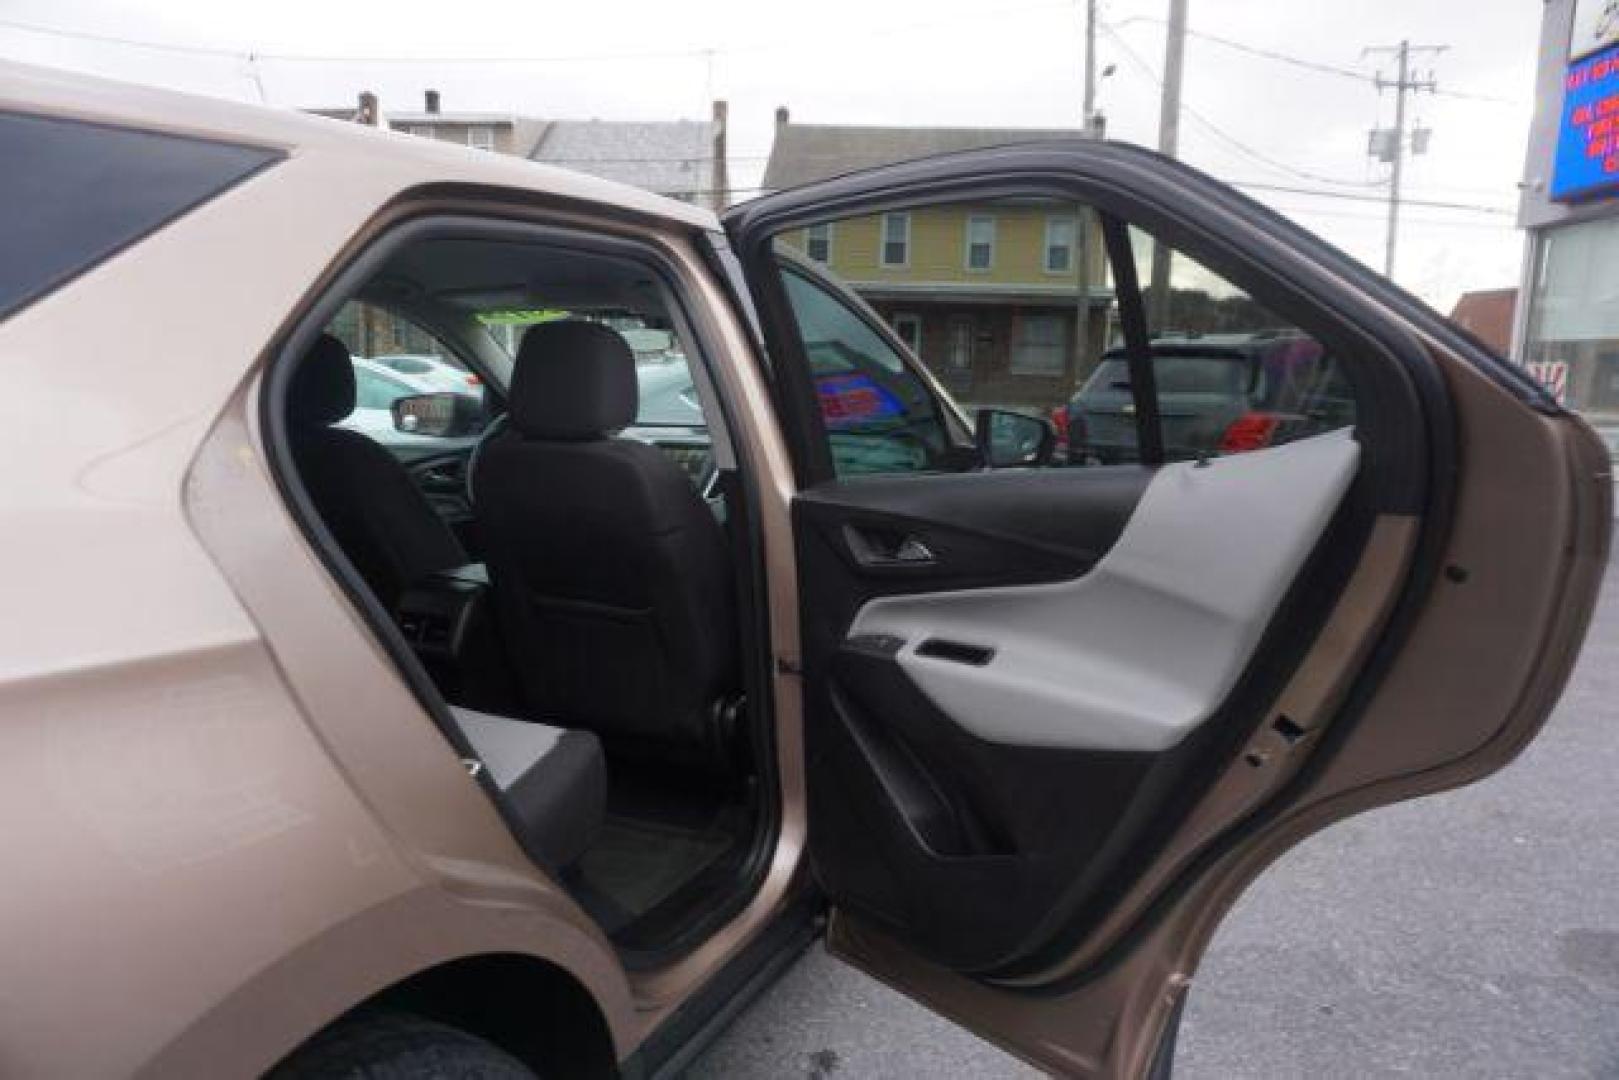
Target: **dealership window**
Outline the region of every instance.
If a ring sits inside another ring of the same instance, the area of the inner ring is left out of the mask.
[[[473,148],[488,151],[494,151],[494,129],[485,125],[471,125],[466,130],[466,144]]]
[[[881,264],[886,267],[903,267],[909,264],[909,253],[911,225],[911,216],[907,213],[889,213],[882,216],[882,239]]]
[[[1074,269],[1074,250],[1077,231],[1076,219],[1067,217],[1055,217],[1046,219],[1044,246],[1044,269],[1049,273],[1068,273]]]
[[[813,261],[823,264],[829,263],[831,259],[833,225],[829,221],[808,226],[805,230],[804,242],[806,255]]]
[[[1061,375],[1064,371],[1067,348],[1066,317],[1059,315],[1025,315],[1015,320],[1010,366],[1013,373],[1035,375]]]
[[[911,352],[916,355],[920,355],[922,331],[922,320],[919,315],[911,313],[899,313],[894,315],[892,324],[897,334]]]
[[[1563,405],[1583,412],[1606,437],[1612,451],[1619,455],[1619,218],[1608,218],[1544,231],[1537,241],[1524,350],[1528,371],[1545,385]]]
[[[993,267],[995,248],[996,220],[993,216],[976,214],[968,216],[966,228],[966,268],[975,271],[987,271]]]

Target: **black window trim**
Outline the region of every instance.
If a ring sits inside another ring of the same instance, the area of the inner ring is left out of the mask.
[[[1143,295],[1138,282],[1132,242],[1127,225],[1118,217],[1103,212],[1101,217],[1104,242],[1112,266],[1121,330],[1124,337],[1127,366],[1130,373],[1131,395],[1136,415],[1137,443],[1140,462],[1150,467],[1161,465],[1165,458],[1155,370]]]

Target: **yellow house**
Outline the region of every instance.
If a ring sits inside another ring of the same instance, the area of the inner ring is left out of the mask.
[[[925,362],[961,398],[974,404],[1033,405],[1065,400],[1086,374],[1110,337],[1111,288],[1099,230],[1090,211],[1056,201],[1021,199],[990,203],[946,204],[822,223],[784,235],[780,241],[826,267],[870,303]],[[1075,132],[1035,132],[998,129],[899,129],[790,124],[780,111],[765,187],[788,187],[838,173],[937,152],[1049,137],[1075,137]],[[1089,305],[1087,342],[1076,348],[1076,327],[1082,294]]]

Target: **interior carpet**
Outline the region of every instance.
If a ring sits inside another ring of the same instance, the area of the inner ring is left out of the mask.
[[[610,815],[597,842],[583,855],[576,872],[592,893],[610,901],[611,910],[600,910],[601,905],[589,904],[597,918],[606,918],[604,929],[611,935],[667,899],[727,851],[735,839],[728,831],[714,829],[692,830]]]

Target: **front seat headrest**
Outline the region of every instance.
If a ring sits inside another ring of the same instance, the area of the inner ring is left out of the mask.
[[[574,319],[539,324],[526,331],[517,355],[508,404],[512,423],[523,436],[555,440],[592,440],[633,424],[638,409],[639,394],[633,353],[623,337],[604,325]]]
[[[293,426],[316,427],[331,425],[348,416],[354,409],[356,401],[356,380],[348,351],[341,341],[329,334],[322,334],[304,356],[293,373],[288,389],[288,418]]]

